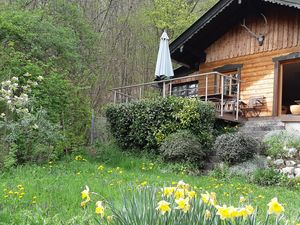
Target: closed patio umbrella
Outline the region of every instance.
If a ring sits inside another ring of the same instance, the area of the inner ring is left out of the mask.
[[[159,80],[163,79],[167,79],[174,76],[174,74],[171,59],[169,47],[169,41],[168,43],[169,38],[166,32],[167,31],[164,31],[160,39],[160,43],[158,55],[156,65],[155,75]]]

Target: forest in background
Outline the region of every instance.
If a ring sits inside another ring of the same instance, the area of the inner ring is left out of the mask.
[[[78,34],[79,42],[79,55],[82,59],[78,66],[78,62],[68,65],[74,69],[68,77],[74,85],[79,86],[85,94],[89,93],[92,107],[96,110],[109,100],[110,95],[109,90],[113,87],[126,85],[140,82],[151,81],[154,76],[155,65],[159,42],[159,38],[163,29],[167,29],[169,35],[172,41],[183,31],[211,7],[218,0],[2,0],[2,11],[12,7],[17,8],[22,11],[29,11],[38,12],[42,14],[51,15],[57,24],[69,27]]]
[[[151,81],[154,79],[154,71],[161,33],[166,29],[172,41],[213,5],[217,0],[60,0],[0,0],[0,141],[0,166],[9,166],[29,161],[43,161],[56,157],[77,147],[88,143],[91,132],[91,114],[94,110],[100,116],[102,107],[111,101],[112,94],[109,89],[115,87]]]

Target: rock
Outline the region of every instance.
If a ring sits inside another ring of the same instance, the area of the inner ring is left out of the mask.
[[[296,168],[300,168],[300,164],[297,164]]]
[[[282,159],[278,159],[274,161],[274,165],[279,166],[285,165],[284,164],[284,160]]]
[[[269,155],[266,159],[269,161],[273,160],[272,159]]]
[[[284,167],[286,168],[282,168],[282,173],[285,174],[293,174],[295,169],[294,167]]]
[[[289,161],[285,161],[285,165],[288,167],[291,167],[296,165],[296,162],[292,160],[287,160]]]
[[[296,177],[292,174],[288,174],[287,177],[289,178],[293,178]]]
[[[294,169],[295,177],[300,177],[300,168],[296,168]]]
[[[297,150],[296,148],[289,148],[288,150],[287,148],[287,153],[288,157],[295,157],[296,156],[298,151]]]

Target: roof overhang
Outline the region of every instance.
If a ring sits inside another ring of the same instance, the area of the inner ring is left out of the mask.
[[[264,8],[273,4],[296,8],[300,10],[300,0],[221,0],[216,4],[175,40],[170,44],[170,48],[172,60],[189,68],[193,69],[198,67],[200,63],[205,62],[206,58],[205,49],[209,46],[224,34],[232,27],[238,23],[246,14],[261,12]]]

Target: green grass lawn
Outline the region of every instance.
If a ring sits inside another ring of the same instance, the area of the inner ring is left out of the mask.
[[[75,160],[74,156],[63,160],[63,161],[51,162],[45,165],[32,165],[20,166],[9,171],[0,173],[0,224],[94,224],[94,217],[96,216],[94,212],[94,206],[83,209],[80,207],[81,199],[81,192],[87,184],[91,190],[98,193],[105,198],[114,202],[118,205],[122,204],[122,196],[121,192],[128,190],[133,185],[152,185],[157,186],[170,185],[182,180],[190,184],[199,195],[205,191],[212,191],[217,193],[218,202],[228,204],[238,205],[240,196],[243,196],[250,200],[253,206],[259,206],[260,214],[264,218],[267,208],[267,203],[274,197],[278,197],[279,201],[284,204],[286,217],[291,221],[295,220],[300,211],[300,190],[292,190],[282,187],[262,187],[247,183],[245,179],[241,178],[234,178],[227,180],[220,180],[207,176],[191,176],[180,173],[173,173],[169,171],[168,166],[142,157],[129,156],[118,151],[114,146],[109,146],[109,154],[103,147],[98,154],[99,158],[93,157],[89,157],[85,160]],[[23,192],[18,189],[17,185],[23,185],[25,195],[20,199],[17,194],[9,192]],[[102,200],[100,196],[93,196],[94,200]],[[289,224],[296,224],[293,221]]]

